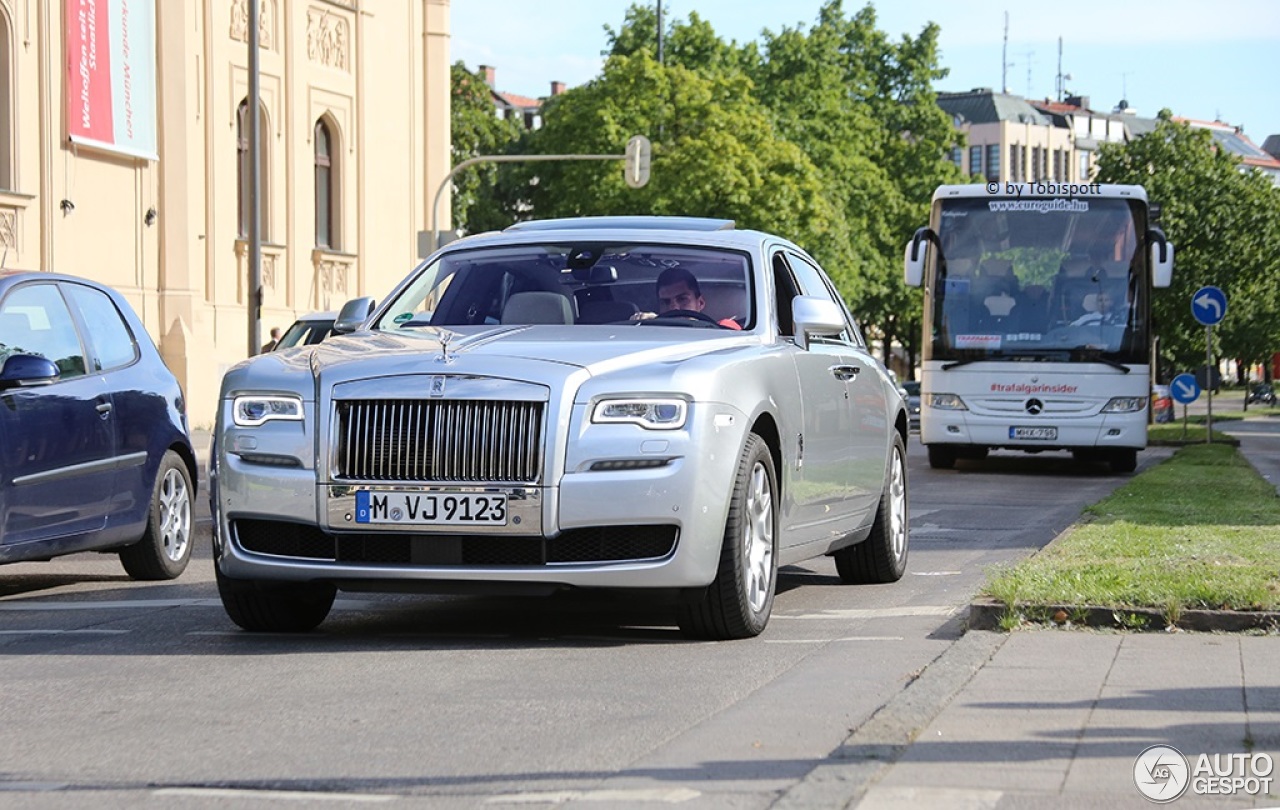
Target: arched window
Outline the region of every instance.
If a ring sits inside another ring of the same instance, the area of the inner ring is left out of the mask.
[[[0,190],[15,190],[14,174],[13,167],[15,162],[14,147],[14,121],[12,115],[12,104],[14,89],[12,84],[11,63],[13,56],[13,44],[9,22],[4,13],[0,10]]]
[[[248,99],[242,101],[237,110],[237,177],[238,199],[238,237],[248,239],[253,188],[250,160],[250,130],[248,118]],[[260,239],[268,242],[269,226],[269,194],[268,131],[265,113],[259,109],[259,157]]]
[[[323,118],[316,121],[314,132],[315,168],[315,199],[314,203],[316,232],[315,237],[317,247],[335,249],[339,247],[339,230],[336,150],[330,128]]]

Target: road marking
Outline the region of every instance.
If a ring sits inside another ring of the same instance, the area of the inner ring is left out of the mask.
[[[606,790],[527,792],[523,793],[496,795],[485,800],[485,804],[534,804],[563,803],[573,801],[658,802],[675,804],[697,798],[702,795],[699,791],[686,788],[672,789],[624,789]]]
[[[872,786],[857,805],[858,810],[912,810],[919,807],[946,807],[961,810],[989,810],[997,806],[1003,795],[1002,791],[977,789],[921,787],[894,787]]]
[[[221,607],[221,601],[217,599],[141,599],[137,600],[105,601],[32,602],[17,600],[0,600],[0,611],[54,611],[120,609],[152,609],[166,607],[185,607],[189,606],[208,607]]]
[[[954,606],[901,606],[892,608],[823,610],[811,613],[793,614],[775,614],[774,619],[871,619],[913,616],[950,616],[959,609]]]
[[[113,635],[126,634],[132,631],[119,629],[31,629],[27,630],[0,630],[0,635],[7,636],[30,635],[69,635],[73,634],[86,635]]]
[[[908,572],[915,576],[953,576],[960,575],[964,572],[956,571],[934,571],[914,572]]]
[[[84,610],[125,609],[150,609],[180,607],[222,607],[221,599],[147,599],[108,601],[69,601],[63,602],[41,601],[27,601],[16,598],[0,599],[0,611],[61,611]],[[335,600],[334,609],[378,609],[387,607],[389,603],[366,600],[340,600]]]
[[[396,795],[267,790],[216,788],[164,788],[154,791],[152,795],[160,797],[171,796],[210,798],[253,799],[265,799],[308,802],[315,801],[373,802],[383,803],[397,800],[402,797]]]
[[[914,520],[941,511],[940,507],[931,509],[913,509],[909,510],[909,519]]]
[[[897,636],[892,637],[872,636],[852,636],[832,639],[766,639],[764,643],[783,644],[825,644],[833,642],[868,642],[901,641],[905,638]]]

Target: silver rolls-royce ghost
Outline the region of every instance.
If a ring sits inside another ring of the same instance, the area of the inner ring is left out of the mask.
[[[811,256],[782,238],[713,219],[605,217],[529,222],[457,241],[436,252],[376,306],[367,298],[348,302],[334,324],[339,334],[319,344],[260,355],[234,366],[223,379],[211,465],[217,583],[228,616],[247,631],[307,631],[326,619],[338,590],[409,591],[503,586],[661,590],[675,598],[680,629],[693,638],[729,639],[756,636],[771,616],[778,566],[830,554],[845,582],[891,582],[903,576],[908,556],[907,409],[886,370],[872,355],[836,288]]]

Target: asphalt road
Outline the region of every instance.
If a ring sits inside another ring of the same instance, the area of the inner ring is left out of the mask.
[[[954,471],[930,471],[914,435],[910,444],[912,546],[908,572],[901,582],[884,586],[842,586],[829,559],[784,569],[770,627],[759,639],[727,643],[689,642],[678,634],[668,607],[625,598],[583,594],[533,599],[344,594],[318,632],[300,636],[246,634],[228,621],[217,598],[205,521],[191,568],[175,583],[132,583],[113,556],[85,555],[0,568],[0,804],[36,807],[192,807],[391,804],[451,808],[524,804],[544,807],[586,801],[621,807],[677,802],[684,808],[765,808],[797,796],[815,767],[960,637],[963,612],[989,567],[1018,560],[1046,543],[1093,503],[1128,478],[1051,453],[1034,456],[995,453],[981,466],[961,462]],[[1171,452],[1158,447],[1139,455],[1143,467]]]

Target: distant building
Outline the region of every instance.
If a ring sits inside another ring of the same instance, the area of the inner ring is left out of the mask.
[[[250,342],[251,122],[259,122],[261,332],[291,323],[300,312],[335,309],[358,295],[382,295],[417,263],[414,236],[431,222],[427,201],[449,172],[449,0],[378,0],[374,14],[368,2],[259,0],[256,21],[246,0],[205,0],[77,3],[0,0],[0,262],[6,270],[65,272],[113,285],[131,302],[184,390],[191,420],[197,426],[213,424],[222,370],[259,351],[263,339]],[[259,109],[249,107],[249,32],[257,30]],[[129,10],[108,25],[109,12]]]
[[[967,174],[984,178],[989,181],[1015,181],[1078,182],[1087,178],[1080,175],[1070,129],[1054,123],[1053,118],[1036,109],[1021,97],[984,88],[979,88],[966,92],[938,94],[938,104],[967,136],[968,146],[953,153],[951,159]]]
[[[1089,180],[1094,176],[1100,147],[1105,143],[1122,144],[1154,129],[1157,120],[1140,117],[1123,99],[1111,113],[1092,110],[1088,96],[1069,95],[1062,101],[1045,100],[1028,102],[1034,107],[1052,118],[1055,124],[1070,130],[1076,154],[1075,159],[1079,180]]]
[[[542,124],[541,110],[545,98],[535,99],[517,94],[496,90],[496,67],[480,64],[479,69],[489,89],[494,102],[496,115],[501,118],[520,120],[526,129],[533,130],[540,128]],[[550,96],[557,96],[565,91],[565,83],[553,80],[550,84]]]
[[[1280,187],[1280,159],[1252,142],[1239,127],[1220,121],[1206,121],[1175,117],[1174,120],[1186,123],[1193,128],[1209,130],[1216,146],[1240,158],[1242,169],[1256,169],[1269,175],[1274,183]],[[1280,141],[1280,136],[1271,136],[1266,142]]]

